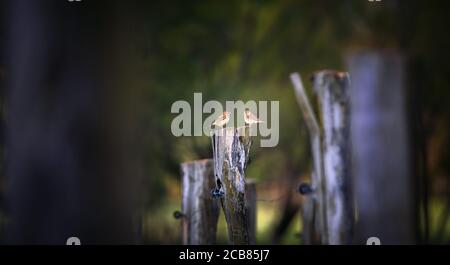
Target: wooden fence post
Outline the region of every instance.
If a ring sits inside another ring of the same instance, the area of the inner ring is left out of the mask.
[[[138,65],[130,60],[126,67],[132,70],[124,71],[125,53],[130,47],[121,36],[136,19],[127,14],[136,14],[133,3],[112,2],[107,5],[92,2],[82,8],[69,8],[64,1],[1,1],[1,8],[8,6],[8,15],[4,25],[4,38],[9,40],[2,45],[11,60],[2,60],[2,68],[7,69],[7,77],[4,110],[6,120],[4,154],[2,173],[7,179],[6,196],[8,219],[2,232],[2,243],[16,245],[64,245],[69,237],[78,237],[83,245],[96,244],[136,244],[134,214],[138,211],[141,153],[139,140],[133,139],[138,125],[134,112],[126,112],[133,97],[121,98],[138,92],[138,85],[125,82]],[[120,9],[124,13],[120,18],[113,15]]]
[[[318,208],[316,204],[317,203],[313,196],[305,196],[302,205],[301,217],[302,219],[302,244],[307,245],[312,245],[316,244],[320,242],[320,234],[318,234],[319,230],[315,229],[315,216],[318,216],[315,212]]]
[[[226,128],[213,131],[212,138],[214,161],[214,168],[216,183],[216,188],[218,192],[227,223],[229,239],[232,244],[239,245],[247,245],[251,243],[251,237],[249,229],[249,223],[250,214],[246,206],[245,199],[246,186],[245,171],[247,165],[251,143],[250,127],[246,126],[237,128]]]
[[[249,243],[254,245],[255,243],[256,245],[256,235],[257,215],[256,217],[257,211],[257,209],[256,200],[257,202],[256,184],[255,180],[251,179],[247,179],[246,183],[246,187],[245,198],[247,211],[249,216],[248,220],[249,222],[248,226],[249,234],[250,240],[249,238]]]
[[[319,114],[321,117],[323,132],[322,144],[323,152],[324,174],[326,186],[326,204],[328,236],[328,244],[351,244],[353,224],[354,219],[353,214],[354,210],[351,192],[351,161],[350,138],[350,117],[349,78],[348,74],[344,72],[330,71],[319,71],[313,75],[312,80],[314,90],[318,96],[320,108]]]
[[[358,216],[355,231],[357,238],[357,243],[365,243],[369,237],[378,237],[382,244],[413,244],[415,227],[413,177],[410,168],[408,129],[406,111],[404,65],[402,57],[395,52],[385,53],[370,52],[349,55],[348,61],[351,77],[350,91],[352,103],[351,131],[354,172],[354,189]]]
[[[188,162],[181,164],[182,182],[182,211],[183,217],[181,218],[182,230],[182,241],[184,245],[214,244],[216,240],[216,235],[220,206],[218,201],[212,198],[211,193],[215,186],[213,159],[205,159],[196,161]]]
[[[322,152],[321,140],[322,134],[316,117],[311,107],[299,74],[294,72],[290,77],[293,84],[297,100],[303,114],[305,122],[310,134],[313,163],[312,186],[314,190],[314,193],[307,196],[313,196],[312,200],[306,200],[310,205],[303,208],[304,212],[304,217],[312,218],[315,220],[305,220],[303,224],[309,224],[314,223],[314,232],[307,228],[308,233],[304,236],[320,235],[320,240],[322,244],[327,244],[328,240],[326,214],[326,207],[325,180],[323,171]],[[304,239],[304,242],[316,243],[313,238]],[[310,212],[315,212],[313,217]],[[306,209],[309,212],[305,212]]]

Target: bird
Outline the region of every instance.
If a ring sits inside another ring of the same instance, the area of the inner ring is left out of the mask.
[[[229,121],[230,117],[230,112],[225,112],[219,116],[213,123],[212,125],[216,126],[217,127],[222,127],[226,125]]]
[[[244,120],[246,124],[253,124],[258,123],[262,123],[265,122],[261,120],[253,114],[252,114],[248,108],[246,108],[244,114]]]

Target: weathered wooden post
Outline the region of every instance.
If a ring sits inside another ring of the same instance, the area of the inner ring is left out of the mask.
[[[2,61],[2,68],[8,69],[5,98],[5,143],[4,174],[7,178],[6,200],[8,209],[8,220],[2,234],[2,243],[23,245],[42,244],[59,245],[66,244],[68,237],[78,237],[83,245],[92,244],[136,244],[134,217],[137,211],[140,176],[139,169],[140,151],[131,147],[140,145],[139,140],[132,139],[137,125],[134,115],[126,111],[135,97],[122,97],[138,92],[137,85],[127,83],[131,72],[135,72],[137,64],[125,56],[129,46],[121,37],[132,21],[129,14],[134,14],[134,4],[113,2],[107,5],[92,2],[82,8],[69,8],[64,1],[36,1],[17,0],[11,1],[1,1],[1,5],[8,2],[8,19],[4,29],[5,47],[10,60]],[[119,9],[125,12],[119,18],[114,15]],[[124,71],[124,60],[130,60],[126,67],[133,70]],[[132,37],[137,33],[129,33]]]
[[[213,159],[205,159],[196,161],[188,162],[181,164],[182,184],[182,216],[181,220],[182,232],[182,241],[184,245],[214,244],[216,240],[216,235],[220,206],[218,201],[212,198],[211,193],[215,186]]]
[[[303,210],[304,211],[303,216],[307,218],[312,218],[315,220],[308,219],[304,220],[304,225],[306,225],[314,223],[314,229],[307,228],[308,233],[304,233],[304,237],[303,241],[309,243],[317,243],[313,237],[313,235],[319,235],[322,244],[327,244],[328,240],[326,214],[326,207],[325,180],[323,171],[322,152],[321,140],[322,134],[316,117],[312,109],[307,96],[305,92],[304,87],[299,74],[294,72],[290,77],[294,87],[298,103],[303,113],[304,119],[310,134],[312,154],[313,159],[312,187],[315,191],[307,196],[312,196],[312,198],[304,201],[306,203],[311,205],[304,205]],[[310,214],[314,212],[314,216]]]
[[[351,77],[350,93],[352,104],[351,132],[354,173],[354,189],[358,216],[355,231],[358,243],[365,243],[369,237],[378,237],[382,244],[414,244],[415,219],[414,210],[413,176],[410,167],[409,148],[408,143],[409,139],[406,111],[404,65],[402,57],[394,52],[385,53],[369,52],[349,55],[348,61]]]
[[[313,75],[312,79],[314,91],[318,95],[323,132],[322,146],[323,152],[324,174],[326,186],[325,190],[328,236],[328,244],[351,244],[354,215],[354,211],[351,188],[351,161],[350,130],[350,109],[349,86],[349,77],[347,73],[334,71],[319,71]]]
[[[249,218],[248,219],[249,224],[248,222],[249,238],[250,236],[249,243],[252,244],[256,244],[256,230],[257,220],[256,216],[257,212],[257,209],[256,200],[257,202],[256,184],[255,180],[251,179],[247,179],[246,183],[246,187],[245,198],[246,206]]]
[[[226,128],[214,130],[212,134],[212,138],[214,161],[214,168],[216,183],[217,194],[220,199],[227,223],[229,239],[232,244],[239,245],[252,244],[251,233],[249,228],[250,220],[249,222],[250,214],[246,204],[246,197],[245,199],[246,187],[245,170],[247,165],[251,143],[250,127],[244,126],[237,128]]]
[[[318,234],[319,231],[315,227],[315,218],[316,214],[315,212],[317,209],[316,201],[313,196],[305,196],[302,203],[302,209],[301,213],[302,223],[302,244],[307,245],[312,245],[320,243],[320,234]]]

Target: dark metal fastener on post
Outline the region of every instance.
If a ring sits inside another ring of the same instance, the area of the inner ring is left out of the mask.
[[[314,191],[314,190],[311,185],[306,183],[302,183],[298,188],[298,192],[303,195],[307,195],[313,193]]]
[[[175,219],[180,219],[185,217],[185,214],[181,213],[183,212],[178,211],[174,211],[173,216]]]

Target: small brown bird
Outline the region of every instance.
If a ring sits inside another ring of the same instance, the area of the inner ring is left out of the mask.
[[[214,122],[215,123],[211,124],[217,127],[222,127],[226,125],[229,121],[230,117],[230,112],[225,112],[219,116]]]
[[[246,108],[244,114],[244,120],[246,124],[249,124],[262,123],[265,122],[261,120],[253,114],[252,114],[248,108]]]

